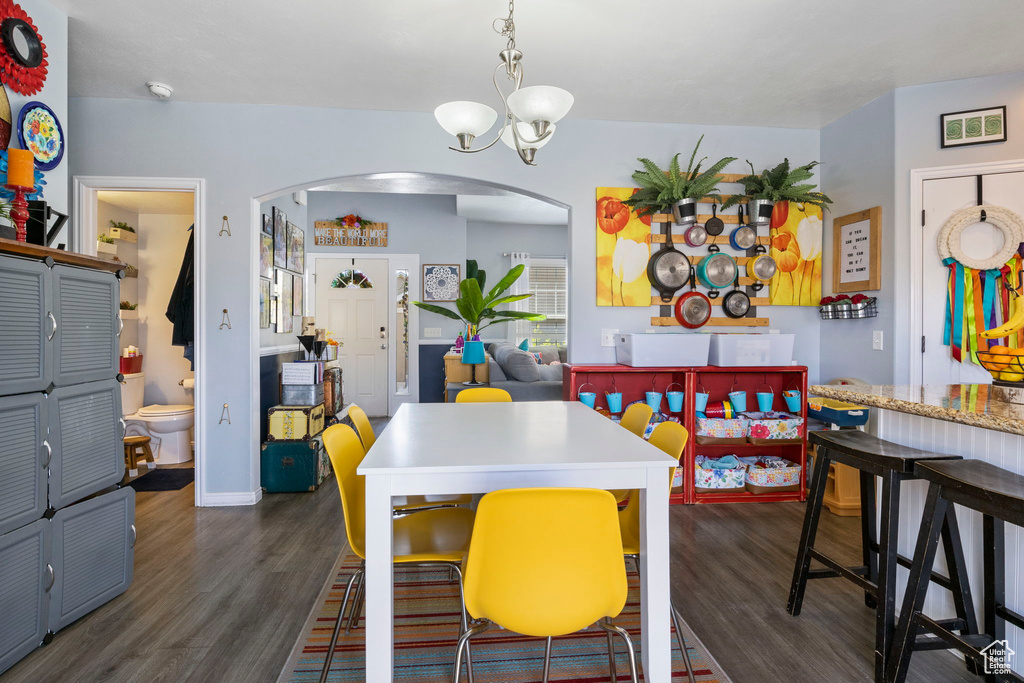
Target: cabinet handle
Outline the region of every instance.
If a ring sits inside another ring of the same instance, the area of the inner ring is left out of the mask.
[[[120,315],[118,315],[118,319],[119,327],[117,335],[118,338],[120,338],[122,332],[124,327],[123,321],[120,317]]]
[[[122,427],[122,435],[121,439],[123,440],[127,434],[127,428],[125,420],[123,418],[119,418],[119,421]]]
[[[47,316],[52,326],[51,330],[47,337],[48,341],[52,340],[57,330],[57,323],[54,316],[53,316],[52,312],[48,312]]]
[[[137,538],[137,531],[134,524],[130,526],[131,538],[129,545],[130,548],[134,548]]]
[[[48,582],[45,589],[45,592],[49,592],[52,588],[55,582],[55,572],[51,564],[47,564],[46,568],[48,575]]]
[[[46,450],[45,462],[44,460],[42,467],[44,468],[48,468],[52,458],[52,449],[50,445],[47,440],[44,440],[40,449],[40,453],[44,447]]]

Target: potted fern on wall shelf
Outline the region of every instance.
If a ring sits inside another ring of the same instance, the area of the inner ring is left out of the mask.
[[[633,173],[632,178],[641,188],[631,197],[622,201],[642,217],[654,214],[671,212],[675,223],[685,226],[696,222],[696,202],[705,198],[721,200],[717,186],[720,172],[730,163],[736,161],[736,157],[725,157],[702,171],[701,168],[707,157],[694,164],[703,136],[701,136],[692,154],[686,171],[682,173],[677,154],[673,157],[667,173],[646,157],[637,159],[645,168]]]
[[[820,163],[815,161],[792,169],[788,158],[771,169],[765,169],[761,174],[757,174],[751,162],[747,161],[752,174],[740,178],[738,182],[744,186],[744,194],[734,195],[723,204],[722,208],[726,209],[740,202],[745,196],[748,200],[747,214],[751,225],[764,225],[769,223],[775,204],[781,201],[789,201],[815,205],[825,210],[832,201],[827,195],[815,191],[817,184],[803,182],[813,178],[812,169]]]

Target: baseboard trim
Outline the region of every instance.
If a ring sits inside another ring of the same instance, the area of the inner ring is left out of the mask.
[[[262,488],[258,488],[254,491],[250,492],[240,492],[206,493],[203,497],[203,507],[209,507],[232,506],[241,506],[254,505],[260,501],[263,493]]]

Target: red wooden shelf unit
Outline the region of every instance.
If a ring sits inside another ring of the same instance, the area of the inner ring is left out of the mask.
[[[745,367],[666,367],[644,368],[613,364],[585,365],[565,364],[563,372],[563,401],[578,400],[579,391],[593,391],[598,395],[596,408],[607,408],[604,392],[622,392],[622,407],[637,400],[643,400],[647,391],[665,392],[671,383],[680,386],[685,393],[683,412],[669,415],[680,418],[690,435],[683,456],[683,486],[673,490],[669,501],[674,504],[803,501],[807,498],[804,485],[799,491],[756,494],[744,490],[718,493],[699,493],[694,490],[695,456],[700,455],[718,457],[731,453],[738,455],[775,455],[800,464],[802,469],[801,482],[806,480],[807,457],[806,414],[807,368],[803,366]],[[757,409],[755,394],[769,386],[775,395],[773,410],[788,412],[781,393],[785,390],[798,389],[802,396],[800,415],[805,421],[801,443],[769,445],[751,444],[705,445],[695,443],[696,419],[694,397],[698,387],[710,394],[710,403],[726,400],[730,391],[741,390],[748,392],[748,409]],[[668,413],[667,401],[663,400],[662,411]]]

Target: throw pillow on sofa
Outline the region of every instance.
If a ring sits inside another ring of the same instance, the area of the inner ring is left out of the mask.
[[[540,367],[531,353],[519,349],[510,342],[494,343],[490,348],[491,355],[507,377],[513,380],[525,382],[534,382],[540,380]]]
[[[562,369],[561,364],[556,363],[556,364],[538,366],[540,377],[542,381],[562,381]]]

